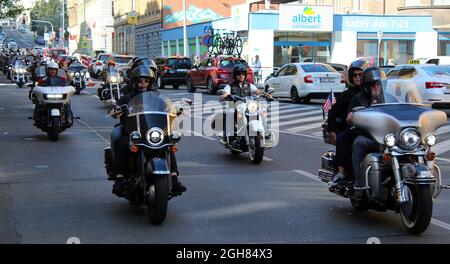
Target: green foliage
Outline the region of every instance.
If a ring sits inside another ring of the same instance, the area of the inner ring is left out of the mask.
[[[0,19],[9,18],[14,18],[21,14],[22,13],[24,9],[22,5],[19,1],[20,0],[0,0]]]
[[[30,12],[31,20],[42,20],[51,22],[57,35],[59,34],[58,30],[61,26],[61,0],[37,0],[34,5]],[[37,31],[38,35],[43,35],[44,31],[44,27],[47,26],[48,30],[51,31],[50,25],[42,23],[31,22],[31,27],[32,31]],[[67,29],[68,21],[67,8],[67,4],[64,4],[65,8],[64,12],[65,18],[65,29]]]

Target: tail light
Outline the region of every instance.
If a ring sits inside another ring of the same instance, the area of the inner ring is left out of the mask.
[[[341,75],[341,83],[346,83],[346,81],[344,75]]]
[[[98,66],[102,65],[102,63],[100,62],[96,62],[97,67]]]
[[[166,70],[164,71],[169,70],[170,67],[168,66],[163,66],[163,70]]]
[[[427,82],[425,83],[426,89],[439,88],[443,88],[447,86],[448,85],[447,83],[437,82]]]
[[[313,83],[313,79],[312,75],[308,75],[304,77],[304,82],[307,83]]]

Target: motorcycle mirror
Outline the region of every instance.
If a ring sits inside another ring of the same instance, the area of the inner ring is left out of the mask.
[[[222,89],[221,89],[217,91],[218,96],[219,95],[222,95],[226,92]]]
[[[272,93],[276,90],[275,89],[270,87],[270,88],[267,89],[267,93],[271,94]]]

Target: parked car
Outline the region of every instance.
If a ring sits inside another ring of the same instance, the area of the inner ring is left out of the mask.
[[[335,94],[338,94],[344,91],[346,86],[344,76],[338,72],[331,66],[323,63],[292,63],[290,64],[286,64],[277,71],[272,78],[268,79],[265,84],[265,89],[274,88],[273,96],[278,97],[289,97],[293,102],[297,103],[301,101],[308,102],[312,99],[326,99],[332,89]]]
[[[161,58],[155,58],[154,60],[157,66],[157,77],[156,84],[159,89],[164,89],[165,85],[172,85],[174,89],[178,89],[180,85],[186,85],[186,79],[188,71],[192,68],[192,63],[190,58],[186,57],[169,57],[167,58],[163,57]]]
[[[444,65],[450,65],[450,56],[437,56],[439,57],[432,58],[427,60],[426,63],[427,64]]]
[[[112,58],[115,61],[116,65],[117,68],[120,69],[126,66],[133,58],[133,56],[127,55],[113,55]]]
[[[403,92],[408,86],[417,87],[422,98],[424,104],[431,104],[433,108],[450,109],[450,65],[416,64],[406,64],[402,65],[398,65],[387,73],[387,86],[390,93],[398,97],[403,102],[405,94]]]
[[[208,58],[202,62],[201,62],[199,66],[195,66],[188,72],[187,77],[187,88],[189,92],[195,92],[197,88],[206,88],[209,94],[216,94],[217,90],[222,88],[233,81],[232,75],[232,71],[233,67],[239,64],[244,65],[247,69],[247,80],[249,83],[253,83],[253,73],[249,66],[247,62],[241,58],[232,57],[228,56],[219,56]]]

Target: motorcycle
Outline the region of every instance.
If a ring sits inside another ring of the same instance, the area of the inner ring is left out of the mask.
[[[260,164],[263,159],[265,150],[267,150],[273,147],[275,143],[275,135],[273,132],[269,132],[262,116],[267,117],[269,106],[265,100],[264,101],[258,100],[273,92],[272,88],[266,93],[261,94],[263,95],[241,97],[233,95],[228,96],[227,101],[232,101],[231,105],[228,104],[226,109],[227,117],[234,116],[234,132],[228,132],[220,142],[226,148],[234,155],[238,155],[241,153],[248,152],[250,159],[253,164]],[[223,124],[223,114],[217,114],[214,119],[212,128],[218,132],[223,132],[223,128],[216,124]],[[217,92],[223,95],[223,89]]]
[[[12,76],[11,80],[17,84],[19,88],[22,88],[24,84],[28,81],[27,72],[27,67],[23,61],[16,61],[13,68],[12,69]]]
[[[344,172],[350,179],[329,188],[330,192],[350,199],[351,204],[356,211],[364,211],[371,209],[383,212],[391,209],[400,215],[405,228],[412,234],[420,234],[426,230],[431,220],[432,214],[433,202],[444,188],[448,189],[449,185],[443,185],[440,168],[435,164],[436,156],[432,149],[436,142],[436,130],[447,123],[447,117],[445,113],[424,106],[416,87],[411,84],[392,87],[385,91],[387,81],[384,81],[382,87],[385,103],[373,105],[367,108],[360,107],[356,108],[353,117],[354,131],[364,135],[376,141],[379,146],[379,151],[367,154],[361,164],[361,175],[353,175],[352,171]],[[331,150],[322,155],[322,164],[317,176],[324,182],[330,182],[338,170],[334,162],[335,152]],[[360,177],[363,188],[364,197],[355,196],[354,177]],[[327,135],[324,131],[324,140]]]
[[[129,148],[130,154],[129,167],[132,175],[125,182],[126,187],[124,193],[116,193],[117,196],[125,198],[135,205],[146,205],[148,209],[148,215],[151,223],[157,225],[161,224],[165,219],[169,200],[175,196],[171,192],[172,181],[170,175],[170,153],[171,149],[176,143],[180,141],[181,133],[176,130],[173,120],[184,110],[182,109],[175,110],[170,100],[163,96],[157,96],[150,92],[145,92],[139,94],[132,98],[128,104],[120,107],[120,111],[126,115],[126,123],[123,129],[125,133],[129,135]],[[114,167],[111,147],[104,148],[105,160],[105,166],[107,174],[112,177],[114,173]]]
[[[70,104],[70,98],[75,92],[75,88],[71,86],[35,86],[32,92],[32,98],[35,98],[35,106],[33,118],[35,122],[34,125],[48,134],[49,139],[53,141],[57,141],[60,133],[71,127],[73,124],[73,113]]]
[[[85,89],[87,84],[87,80],[90,79],[90,75],[88,72],[88,70],[84,65],[80,64],[74,64],[76,65],[72,65],[68,68],[68,72],[72,79],[72,80],[70,84],[74,86],[76,90],[75,94],[78,95],[80,94],[81,90]]]
[[[121,96],[121,91],[120,87],[121,79],[122,79],[118,70],[114,69],[110,69],[109,71],[105,71],[104,75],[105,81],[101,88],[99,88],[98,93],[99,98],[104,104],[108,106],[112,106],[115,102],[118,102]]]

